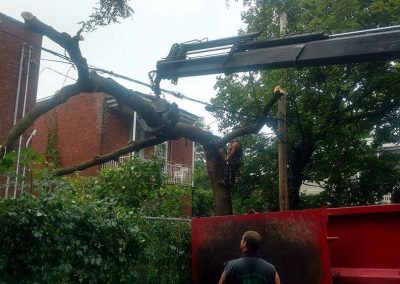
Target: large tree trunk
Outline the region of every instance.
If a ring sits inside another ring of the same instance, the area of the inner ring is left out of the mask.
[[[299,195],[301,186],[304,179],[304,175],[303,172],[306,166],[313,154],[316,148],[315,144],[311,144],[306,147],[299,147],[294,149],[293,156],[289,163],[289,186],[290,184],[289,209],[294,210],[299,208],[300,199]]]
[[[213,192],[213,199],[214,205],[215,215],[232,215],[232,209],[231,194],[229,186],[223,186],[224,175],[225,161],[221,154],[215,149],[211,150],[205,150],[206,158],[207,170]]]

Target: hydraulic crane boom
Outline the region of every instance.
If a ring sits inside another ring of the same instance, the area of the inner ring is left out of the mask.
[[[169,79],[176,83],[179,77],[185,77],[211,74],[240,72],[270,69],[294,67],[298,68],[316,66],[365,62],[379,60],[391,60],[400,58],[400,25],[386,28],[380,28],[334,35],[314,34],[304,34],[260,41],[253,40],[258,36],[258,33],[204,42],[194,43],[174,44],[166,58],[157,62],[157,71],[153,83],[155,94],[161,93],[159,85],[162,79]]]

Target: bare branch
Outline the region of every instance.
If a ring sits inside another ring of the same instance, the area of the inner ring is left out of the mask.
[[[350,123],[359,120],[367,118],[375,117],[386,114],[389,111],[400,107],[400,101],[397,101],[393,103],[389,103],[385,104],[381,107],[373,111],[367,112],[365,112],[361,114],[350,116],[344,119],[343,122],[346,123]]]
[[[126,88],[115,81],[109,78],[104,78],[98,75],[94,72],[90,72],[90,78],[92,79],[95,86],[95,91],[100,91],[111,95],[117,99],[121,103],[125,104],[133,110],[137,112],[146,122],[149,126],[156,127],[161,126],[163,123],[152,105],[147,101],[140,97],[138,92],[135,92]]]
[[[187,124],[179,123],[172,129],[165,131],[161,136],[147,138],[139,141],[131,141],[128,145],[101,156],[97,156],[90,160],[85,161],[80,164],[55,170],[55,174],[59,176],[70,174],[87,169],[94,166],[108,162],[128,153],[149,147],[157,145],[169,140],[177,140],[182,137],[184,137],[200,143],[206,147],[213,147],[212,142],[219,138],[213,135],[209,132],[203,130]]]
[[[1,152],[7,149],[11,149],[14,145],[17,140],[32,124],[36,119],[50,110],[63,103],[68,99],[73,96],[80,93],[86,90],[77,84],[73,84],[64,87],[56,93],[53,97],[46,101],[40,104],[38,104],[28,113],[21,119],[17,122],[15,126],[10,130],[4,142],[0,147],[0,152]]]
[[[184,137],[193,141],[200,143],[203,147],[208,148],[219,148],[221,143],[220,141],[220,137],[214,135],[210,132],[201,129],[188,124],[179,123],[172,129],[167,130],[173,135],[174,139],[178,139]]]
[[[256,122],[250,125],[238,128],[239,129],[234,130],[230,133],[229,133],[224,137],[220,140],[219,145],[224,145],[229,141],[235,138],[242,136],[254,134],[258,133],[268,120],[269,118],[269,113],[274,105],[284,93],[283,93],[281,89],[275,89],[274,93],[269,101],[265,106],[263,110],[262,117]]]
[[[111,160],[116,159],[122,155],[135,151],[145,148],[157,145],[168,140],[169,137],[166,136],[162,137],[152,137],[148,138],[138,141],[132,141],[126,146],[101,156],[95,156],[92,160],[88,160],[80,164],[74,166],[62,168],[55,171],[54,174],[60,176],[70,174],[87,169],[94,166],[105,163]]]
[[[80,35],[80,31],[73,37],[66,33],[61,33],[56,30],[52,27],[47,25],[42,22],[29,12],[24,12],[20,15],[24,18],[26,26],[34,31],[47,37],[53,41],[58,44],[66,50],[70,56],[73,62],[76,66],[78,71],[78,82],[84,83],[88,80],[89,76],[88,66],[86,60],[82,55],[79,47]]]

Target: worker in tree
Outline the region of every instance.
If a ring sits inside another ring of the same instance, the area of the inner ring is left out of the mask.
[[[261,246],[261,236],[256,231],[246,231],[243,236],[240,243],[240,247],[243,257],[225,263],[225,267],[220,279],[219,284],[280,284],[280,278],[273,265],[256,255]]]
[[[243,153],[242,148],[238,140],[234,139],[233,138],[228,145],[228,154],[225,159],[226,163],[224,171],[224,186],[227,187],[232,188],[236,180],[236,177],[239,176],[239,169],[242,163],[242,159]]]

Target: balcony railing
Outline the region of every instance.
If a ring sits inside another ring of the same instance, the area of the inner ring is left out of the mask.
[[[167,181],[167,183],[172,184],[190,184],[192,180],[192,170],[191,168],[186,166],[187,165],[177,164],[167,163],[165,166],[164,170],[167,176],[168,176]],[[131,159],[130,155],[127,155],[119,157],[118,161],[113,160],[108,162],[101,165],[101,168],[108,167],[114,168],[118,168],[120,164],[125,162]]]

